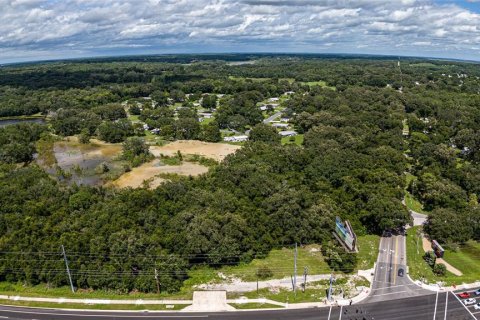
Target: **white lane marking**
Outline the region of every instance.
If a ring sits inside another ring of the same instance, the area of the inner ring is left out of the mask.
[[[459,298],[456,293],[455,295],[453,292],[453,294],[458,301],[467,311],[475,320],[478,320],[472,313],[464,304]]]
[[[128,315],[96,314],[88,313],[82,314],[81,310],[78,314],[68,313],[60,313],[38,312],[34,312],[15,310],[2,310],[0,311],[11,313],[27,314],[42,315],[55,315],[60,316],[83,317],[103,317],[126,318],[131,318],[135,319],[140,318],[208,318],[208,315],[183,315],[179,316],[175,315],[170,316],[162,315],[145,315],[140,312],[136,315]]]
[[[330,306],[328,317],[328,319],[326,320],[330,320],[331,313],[332,309],[332,306]]]
[[[412,285],[417,286],[416,284],[409,284],[403,285],[403,284],[401,285],[396,285],[392,286],[380,287],[373,289],[372,290],[372,291],[385,289],[388,288],[388,289],[393,288],[397,288],[401,287],[410,286]]]
[[[447,318],[447,314],[448,302],[448,296],[449,292],[447,291],[445,302],[445,307],[444,320],[448,319]]]
[[[7,319],[10,317],[4,316],[0,316],[0,318]]]
[[[387,282],[388,274],[388,270],[385,274],[385,281],[383,281],[387,283],[388,281]],[[390,251],[390,241],[387,243],[388,247],[388,251]],[[389,261],[385,262],[388,263],[389,263]],[[388,261],[388,257],[387,255],[387,259]],[[391,267],[390,268],[391,270]]]
[[[433,320],[437,319],[436,318],[436,313],[437,309],[438,297],[439,291],[436,292],[435,308],[433,318]]]
[[[407,292],[405,289],[405,291],[401,291],[389,293],[381,294],[376,294],[372,295],[372,297],[379,296],[381,296],[395,294]]]
[[[343,306],[341,306],[339,318],[339,320],[341,320],[342,316],[342,314]]]

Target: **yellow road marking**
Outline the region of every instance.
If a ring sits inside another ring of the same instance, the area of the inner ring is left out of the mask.
[[[397,260],[398,244],[398,236],[396,236],[395,249],[394,263],[395,267],[394,268],[394,279],[393,284],[396,284],[397,272]]]
[[[387,283],[389,270],[388,269],[388,264],[390,252],[390,243],[391,238],[388,238],[388,244],[386,253],[385,266],[385,283]]]

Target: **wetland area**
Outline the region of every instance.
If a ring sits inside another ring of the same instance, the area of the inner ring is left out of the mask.
[[[193,140],[177,141],[169,143],[163,146],[150,146],[150,152],[154,155],[154,159],[135,168],[130,168],[128,163],[121,158],[122,150],[122,144],[111,144],[92,138],[89,144],[81,144],[76,137],[67,137],[60,140],[37,146],[39,152],[36,158],[37,163],[44,168],[47,172],[61,181],[70,184],[98,186],[103,185],[121,188],[130,187],[134,188],[143,187],[154,188],[176,175],[185,176],[197,176],[208,172],[209,167],[192,160],[191,156],[203,157],[215,161],[222,161],[227,155],[235,152],[240,146],[218,143],[209,143]],[[175,157],[179,154],[186,156],[181,160],[171,161],[171,157]]]

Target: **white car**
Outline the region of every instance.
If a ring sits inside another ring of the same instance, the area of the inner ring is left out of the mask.
[[[464,303],[465,305],[469,305],[476,304],[476,299],[472,298],[471,298],[464,300]]]
[[[480,303],[478,303],[474,305],[474,309],[476,310],[480,310]]]

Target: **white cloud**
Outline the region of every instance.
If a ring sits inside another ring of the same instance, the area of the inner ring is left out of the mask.
[[[57,57],[59,53],[69,56],[123,53],[125,48],[130,53],[137,47],[137,53],[144,53],[143,48],[152,48],[149,52],[240,51],[293,51],[325,52],[392,53],[480,57],[480,15],[454,4],[444,2],[436,3],[429,0],[380,1],[376,0],[198,0],[150,0],[146,1],[128,0],[0,0],[0,46],[9,50],[0,50],[0,63],[16,55],[34,57],[37,51],[40,58],[51,55]],[[432,48],[437,48],[438,52],[431,52]]]

